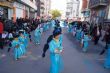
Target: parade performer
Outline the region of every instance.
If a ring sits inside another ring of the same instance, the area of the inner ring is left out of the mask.
[[[76,26],[74,24],[73,28],[72,32],[73,30],[73,36],[77,35],[76,34]]]
[[[40,44],[41,37],[41,33],[39,28],[38,26],[35,30],[34,35],[35,33],[35,42],[36,44]]]
[[[18,39],[18,35],[14,35],[14,39],[11,44],[12,44],[12,48],[14,49],[14,56],[15,60],[17,60],[21,58],[22,54],[22,50],[20,46],[20,43]]]
[[[55,20],[52,20],[51,22],[51,26],[52,28],[55,27]]]
[[[68,26],[69,27],[68,30],[69,33],[73,32],[72,31],[72,26],[70,22]]]
[[[50,56],[51,64],[50,69],[50,73],[60,73],[62,66],[62,61],[61,54],[63,50],[62,46],[60,44],[60,40],[59,39],[61,32],[57,31],[56,30],[53,34],[53,39],[49,44]]]
[[[25,43],[24,43],[27,49],[28,46],[29,40],[29,34],[24,30],[23,29],[23,34],[25,39]]]
[[[22,50],[22,51],[23,56],[26,52],[26,47],[25,40],[25,36],[24,36],[22,31],[20,31],[19,34],[20,34],[19,38],[20,44],[20,46]]]
[[[81,40],[81,30],[78,26],[78,29],[76,31],[76,36],[77,40]]]
[[[42,56],[44,58],[47,50],[49,49],[49,44],[53,38],[53,35],[50,35],[47,40],[46,44],[44,46]],[[54,34],[55,31],[58,32],[62,33],[62,29],[60,28],[55,28],[53,32]],[[63,39],[63,35],[61,34],[59,38],[60,44],[62,46]]]
[[[82,42],[83,46],[83,52],[87,52],[88,47],[89,43],[89,42],[91,39],[88,34],[89,33],[85,33],[84,37],[82,41],[83,43]]]

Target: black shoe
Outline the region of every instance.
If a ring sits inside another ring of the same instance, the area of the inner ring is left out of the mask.
[[[45,56],[44,52],[42,55],[43,59]]]
[[[10,49],[9,47],[7,52],[10,52],[11,48]]]

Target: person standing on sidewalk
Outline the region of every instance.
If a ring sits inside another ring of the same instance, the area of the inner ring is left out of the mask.
[[[100,55],[103,55],[106,51],[108,49],[107,45],[109,42],[109,38],[110,34],[109,36],[110,28],[110,26],[109,26],[105,33],[104,37],[103,37],[102,41],[105,41],[106,44],[104,48],[100,53]]]
[[[94,43],[96,45],[97,45],[101,35],[101,29],[97,26],[95,26],[93,30]]]

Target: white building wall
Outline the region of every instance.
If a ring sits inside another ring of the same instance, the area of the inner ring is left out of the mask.
[[[21,18],[19,17],[23,18],[23,9],[25,9],[25,6],[24,5],[17,2],[15,2],[14,5],[16,8],[16,18]]]
[[[73,10],[71,11],[73,11],[71,16],[73,17],[77,17],[77,6],[79,6],[75,3],[73,3]]]
[[[12,19],[10,18],[13,17],[13,9],[10,9],[9,7],[8,12],[8,19]]]
[[[82,16],[82,14],[81,14],[82,0],[77,1],[77,0],[68,0],[67,2],[72,2],[72,5],[68,5],[67,7],[71,7],[71,9],[67,9],[67,12],[70,12],[69,18],[77,18],[78,17],[78,18]],[[72,7],[71,6],[72,6]]]
[[[80,0],[79,11],[79,16],[81,19],[82,21],[83,19],[82,8],[82,0]]]
[[[19,18],[23,18],[23,9],[17,8],[16,11],[16,17]]]
[[[35,0],[32,1],[34,2],[32,2],[29,0],[20,0],[25,3],[34,9],[37,10],[37,8]]]
[[[44,6],[45,4],[44,8],[45,6],[44,14],[48,16],[49,14],[49,13],[51,6],[51,0],[44,0]]]

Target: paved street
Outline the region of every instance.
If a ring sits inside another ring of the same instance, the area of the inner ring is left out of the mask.
[[[83,53],[79,43],[72,35],[72,34],[67,33],[66,30],[67,29],[64,29],[63,38],[64,54],[63,52],[64,69],[62,73],[110,73],[110,70],[109,69],[105,69],[103,68],[103,64],[105,56],[106,55],[102,56],[99,56],[100,51],[104,48],[100,45],[96,46],[95,47],[91,41],[89,49],[87,53]],[[28,50],[26,56],[25,56],[21,59],[18,61],[14,61],[13,58],[12,54],[13,50],[12,49],[10,53],[5,52],[7,51],[7,48],[2,51],[0,49],[0,73],[49,73],[50,60],[49,57],[49,52],[47,52],[47,54],[45,58],[41,58],[41,55],[43,47],[46,42],[47,37],[53,32],[51,31],[47,31],[43,33],[41,43],[40,45],[35,45],[33,42],[29,43],[29,46],[27,50]],[[2,57],[1,54],[4,54]]]

